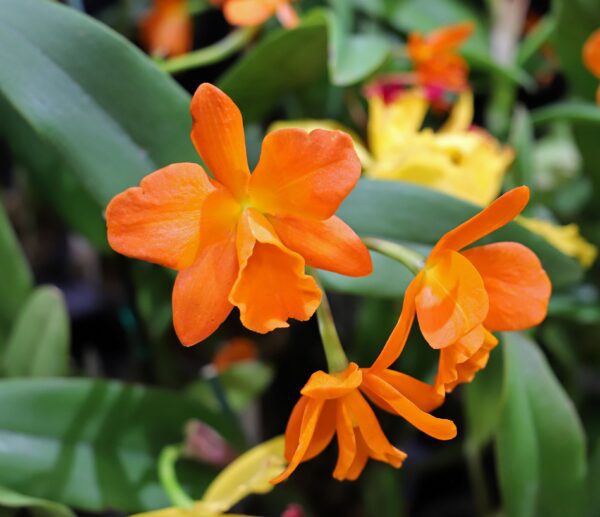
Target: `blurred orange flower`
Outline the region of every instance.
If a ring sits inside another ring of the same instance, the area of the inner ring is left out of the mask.
[[[258,356],[258,350],[256,344],[248,338],[237,337],[228,341],[221,347],[219,349],[213,358],[212,363],[218,372],[223,372],[230,366],[237,363],[256,359]]]
[[[583,48],[583,61],[585,65],[596,78],[600,79],[600,29],[597,29],[589,36]],[[596,102],[600,105],[600,85],[599,85],[596,92]]]
[[[341,131],[285,129],[272,132],[265,137],[259,163],[251,175],[248,167],[241,112],[230,98],[211,84],[202,84],[193,97],[191,107],[193,122],[191,138],[213,178],[209,178],[203,168],[193,162],[170,165],[145,177],[139,185],[116,196],[107,207],[108,240],[114,250],[125,255],[156,263],[178,270],[173,293],[173,315],[175,330],[184,345],[190,346],[208,337],[226,318],[234,306],[238,306],[242,323],[251,330],[262,333],[288,326],[287,319],[308,320],[320,304],[321,292],[312,276],[304,274],[305,265],[353,276],[368,275],[372,268],[370,255],[359,237],[334,213],[359,179],[361,167],[350,137]]]
[[[282,25],[287,28],[293,28],[298,25],[299,19],[297,14],[291,4],[291,0],[217,0],[220,5],[222,5],[224,15],[230,25],[241,26],[254,26],[262,24],[275,14]]]
[[[321,371],[315,372],[301,391],[302,396],[293,409],[287,426],[285,453],[288,465],[285,471],[270,482],[277,483],[284,481],[293,473],[300,463],[310,460],[322,452],[336,435],[338,443],[338,460],[332,476],[339,480],[354,480],[360,475],[369,458],[387,463],[396,468],[400,467],[406,457],[405,453],[391,445],[383,432],[375,415],[364,395],[383,410],[402,417],[420,430],[437,439],[448,440],[456,437],[456,427],[452,421],[434,417],[428,413],[443,403],[443,398],[431,386],[404,374],[390,370],[373,371],[359,368],[355,363],[351,363],[344,371],[331,374]]]
[[[407,49],[408,54],[414,65],[417,83],[424,87],[439,88],[454,92],[461,92],[468,89],[468,66],[464,59],[457,53],[457,49],[467,40],[474,30],[473,22],[465,22],[455,25],[441,28],[431,32],[425,36],[416,32],[409,34]]]
[[[537,325],[545,318],[551,291],[551,283],[538,258],[529,248],[514,242],[502,242],[463,249],[507,224],[524,209],[529,199],[529,189],[523,186],[506,193],[481,212],[444,235],[434,247],[423,269],[407,288],[401,320],[405,326],[411,324],[416,312],[422,334],[432,348],[441,350],[438,372],[435,384],[439,393],[450,392],[457,384],[471,381],[477,371],[485,366],[491,350],[498,342],[490,332],[522,330]],[[386,368],[396,360],[404,345],[402,339],[392,339],[373,367]]]
[[[192,49],[193,41],[193,27],[186,0],[155,0],[152,10],[142,19],[140,27],[140,36],[143,44],[153,56],[170,57],[187,53]]]

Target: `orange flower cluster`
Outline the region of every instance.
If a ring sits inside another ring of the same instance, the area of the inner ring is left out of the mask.
[[[175,329],[182,343],[189,346],[203,340],[215,331],[235,306],[239,308],[242,324],[260,334],[288,325],[287,319],[308,320],[320,304],[321,292],[312,276],[304,274],[305,265],[353,276],[369,275],[372,268],[370,255],[359,237],[334,213],[359,179],[361,167],[350,137],[339,131],[284,129],[270,133],[264,140],[260,160],[252,175],[248,167],[242,117],[232,100],[214,86],[203,83],[194,95],[191,106],[193,122],[191,137],[199,154],[212,174],[211,179],[199,164],[183,163],[170,165],[147,176],[140,185],[117,195],[107,207],[108,240],[112,248],[120,253],[178,270],[173,293],[173,316]]]
[[[583,48],[583,61],[585,65],[596,78],[600,79],[600,29],[598,29],[592,33],[587,40]],[[596,91],[596,101],[600,106],[600,84]]]

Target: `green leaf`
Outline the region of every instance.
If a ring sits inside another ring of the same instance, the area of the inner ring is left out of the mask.
[[[162,166],[173,162],[198,161],[189,137],[189,96],[169,76],[162,72],[138,49],[107,27],[76,11],[56,3],[39,0],[0,0],[0,96],[61,162],[65,170],[77,175],[77,182],[103,206],[117,193],[139,182],[142,177]],[[53,176],[54,168],[44,172]]]
[[[497,347],[491,354],[486,368],[479,372],[471,383],[465,385],[463,389],[467,427],[467,446],[476,451],[485,447],[492,438],[496,430],[503,401],[503,359],[501,350]]]
[[[565,101],[550,105],[546,107],[536,109],[531,114],[532,121],[536,124],[543,124],[562,121],[575,122],[587,122],[596,124],[600,124],[600,107],[590,102],[574,101]]]
[[[8,332],[22,305],[33,288],[33,279],[31,271],[8,218],[0,202],[0,269],[2,277],[2,287],[0,291],[0,336]]]
[[[50,501],[21,494],[5,487],[0,486],[0,507],[17,509],[24,508],[31,510],[36,517],[75,517],[75,513],[64,505]]]
[[[362,236],[373,236],[406,243],[414,243],[419,251],[426,253],[426,246],[432,246],[446,232],[477,213],[481,209],[472,204],[425,187],[398,181],[393,182],[362,179],[338,211],[338,215]],[[557,250],[542,237],[529,231],[515,221],[480,242],[503,241],[516,241],[528,246],[539,256],[556,289],[578,282],[582,275],[581,266],[572,258]],[[370,277],[353,278],[327,273],[322,274],[326,287],[343,292],[378,296],[401,297],[411,277],[401,265],[387,259],[374,256],[374,272]]]
[[[518,185],[527,185],[532,189],[534,182],[532,177],[534,173],[535,167],[533,152],[534,150],[534,134],[533,127],[530,115],[526,108],[522,106],[518,106],[514,111],[510,136],[510,143],[515,151],[516,157],[513,165],[514,183]]]
[[[62,376],[67,374],[69,367],[69,353],[70,331],[68,314],[64,299],[60,291],[54,287],[48,286],[37,288],[26,301],[14,325],[3,352],[2,363],[2,372],[5,376],[14,377],[43,377]]]
[[[116,382],[86,379],[14,379],[0,381],[0,484],[23,493],[60,502],[76,508],[97,512],[110,509],[128,513],[150,510],[166,506],[168,502],[156,476],[156,461],[163,446],[181,441],[184,424],[191,418],[201,419],[228,439],[239,445],[240,439],[224,417],[177,393]],[[188,462],[178,468],[178,475],[194,498],[199,498],[215,474],[211,467]]]
[[[593,453],[590,460],[590,464],[588,480],[589,507],[588,514],[591,517],[600,514],[600,492],[597,487],[600,487],[600,439],[597,439],[594,445]]]
[[[334,9],[328,13],[329,45],[329,69],[332,82],[336,85],[343,86],[354,84],[367,77],[381,66],[390,54],[391,46],[387,39],[380,34],[375,33],[365,34],[352,34],[353,18],[353,11],[349,3],[345,0],[330,0]]]
[[[503,345],[505,365],[505,402],[500,418],[496,436],[496,452],[500,485],[505,510],[508,515],[520,517],[537,516],[560,517],[567,515],[575,517],[583,514],[586,473],[585,437],[579,418],[571,400],[566,395],[536,344],[522,334],[513,333],[504,335]]]
[[[219,380],[224,390],[228,402],[235,411],[243,411],[249,404],[261,396],[271,383],[274,374],[272,367],[258,361],[248,360],[229,366],[224,372],[219,375]],[[200,402],[216,411],[220,409],[221,405],[209,382],[203,380],[195,382],[188,387],[187,392],[189,397]]]
[[[250,51],[226,72],[219,82],[219,86],[237,103],[246,122],[259,120],[281,101],[284,96],[290,93],[299,91],[314,83],[326,73],[327,61],[327,16],[325,10],[314,10],[302,18],[302,23],[293,30],[279,29],[266,36]]]

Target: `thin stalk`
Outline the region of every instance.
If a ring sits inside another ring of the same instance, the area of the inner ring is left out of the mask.
[[[205,66],[219,62],[229,57],[242,48],[252,39],[259,29],[259,27],[246,27],[234,30],[224,38],[216,43],[196,51],[161,62],[159,65],[163,70],[169,73],[174,74],[184,71]]]
[[[175,465],[178,459],[182,456],[183,448],[181,444],[165,446],[160,455],[158,465],[158,474],[161,484],[172,504],[179,507],[188,508],[193,507],[194,502],[183,489],[179,483],[176,476]]]
[[[483,467],[481,455],[480,451],[476,448],[467,444],[464,449],[469,477],[474,494],[476,508],[477,514],[483,517],[489,515],[491,510],[489,494],[485,478],[485,473]]]
[[[363,242],[369,249],[377,252],[401,263],[415,275],[416,275],[424,268],[425,260],[422,255],[400,244],[382,239],[370,237],[363,238]]]

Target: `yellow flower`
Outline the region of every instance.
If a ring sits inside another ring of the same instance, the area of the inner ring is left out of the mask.
[[[575,224],[570,224],[561,226],[545,220],[521,217],[518,220],[521,225],[534,232],[542,236],[551,244],[565,254],[578,260],[585,268],[589,268],[594,262],[597,256],[598,252],[597,248],[582,237],[579,232],[579,227]]]
[[[490,135],[482,129],[472,128],[473,100],[471,91],[463,93],[453,108],[446,123],[438,132],[421,128],[429,107],[425,94],[420,89],[412,89],[400,95],[388,105],[380,96],[372,96],[369,101],[369,142],[373,158],[370,166],[366,167],[366,175],[376,179],[401,180],[426,186],[480,205],[488,204],[498,195],[504,175],[514,156],[510,148],[502,146]]]
[[[213,481],[207,489],[201,501],[197,501],[192,508],[179,508],[175,507],[139,514],[133,517],[216,517],[220,516],[239,517],[244,516],[224,513],[244,498],[251,494],[263,494],[272,490],[273,486],[269,481],[284,470],[286,463],[284,457],[284,436],[278,436],[253,448],[239,457],[222,471]]]

